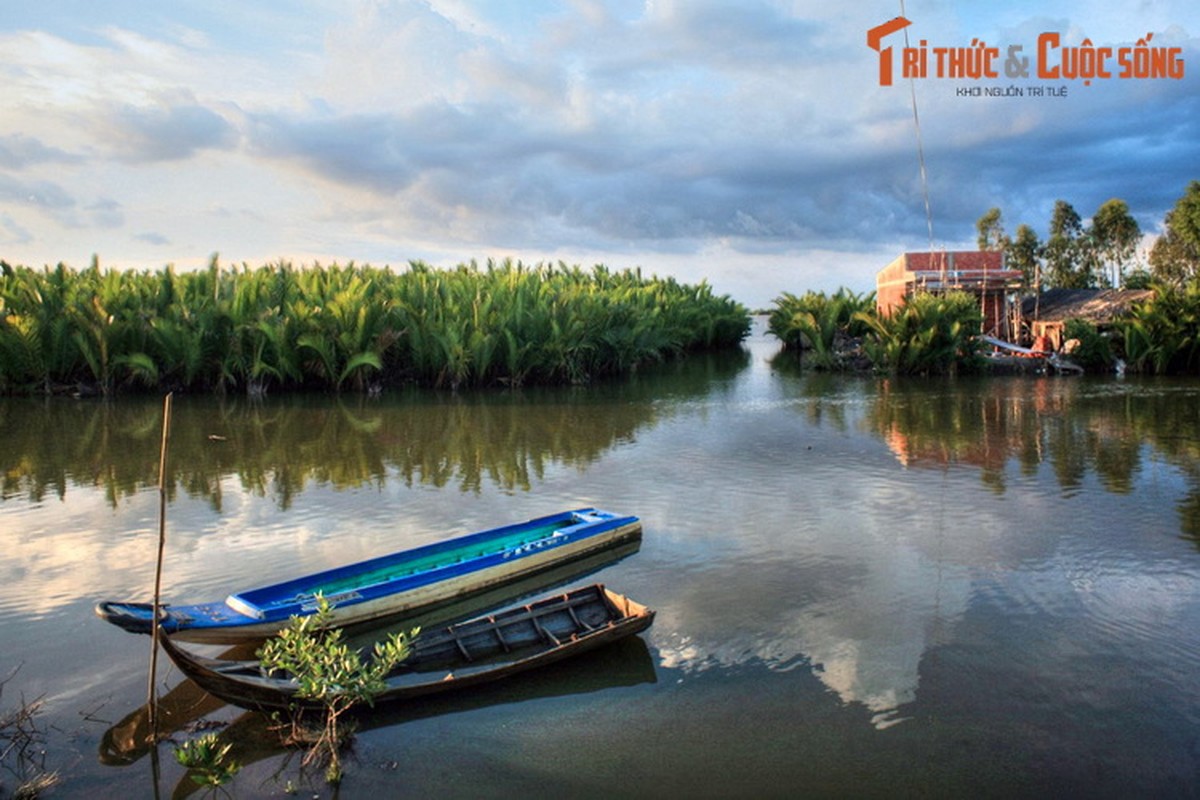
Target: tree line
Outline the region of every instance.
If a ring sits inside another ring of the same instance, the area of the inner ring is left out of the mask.
[[[1181,288],[1200,276],[1200,181],[1191,181],[1163,222],[1163,231],[1149,253],[1148,264],[1138,263],[1137,250],[1143,233],[1125,201],[1114,198],[1102,204],[1086,224],[1072,205],[1063,199],[1056,200],[1049,222],[1047,238],[1043,241],[1030,225],[1021,223],[1011,238],[1005,231],[1001,211],[997,206],[990,209],[976,221],[977,243],[981,250],[1004,252],[1008,268],[1021,270],[1026,285],[1047,288],[1145,288],[1154,283]]]

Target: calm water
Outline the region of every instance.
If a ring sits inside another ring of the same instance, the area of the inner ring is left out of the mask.
[[[642,516],[646,535],[639,551],[601,569],[594,577],[659,610],[654,627],[637,641],[487,690],[374,715],[360,733],[341,796],[477,797],[1062,796],[1200,796],[1200,382],[1072,378],[896,381],[808,375],[771,362],[776,346],[759,332],[741,355],[670,366],[618,386],[484,395],[412,392],[379,398],[268,398],[264,403],[176,397],[165,587],[172,601],[206,600],[233,589],[570,507],[591,505]],[[45,765],[64,775],[55,797],[166,797],[191,792],[166,744],[156,754],[131,745],[145,697],[149,641],[100,623],[90,609],[98,598],[146,598],[151,590],[157,531],[160,402],[0,401],[0,679],[19,667],[2,688],[0,713],[42,695]],[[262,719],[209,700],[166,665],[160,680],[171,726],[223,721],[245,767],[232,786],[234,797],[281,796],[289,781],[302,786],[296,759],[272,748]],[[5,768],[0,793],[15,783]]]

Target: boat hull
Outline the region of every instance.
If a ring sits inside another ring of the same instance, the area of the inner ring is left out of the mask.
[[[374,698],[374,705],[407,700],[485,684],[576,656],[646,630],[652,623],[656,612],[597,583],[499,613],[452,625],[420,636],[414,644],[412,655],[385,680],[386,688]],[[242,707],[263,710],[321,707],[296,695],[297,684],[289,678],[266,676],[256,662],[213,659],[190,652],[175,641],[178,637],[164,637],[160,640],[166,653],[185,675],[214,697]]]
[[[317,593],[334,602],[330,627],[359,627],[419,613],[515,582],[625,543],[641,540],[642,529],[639,519],[591,509],[581,509],[441,542],[261,588],[233,594],[224,600],[187,606],[161,606],[160,629],[178,640],[222,645],[261,640],[277,633],[292,615],[306,615],[315,612]],[[95,610],[100,617],[133,633],[151,633],[153,626],[150,604],[101,602]]]

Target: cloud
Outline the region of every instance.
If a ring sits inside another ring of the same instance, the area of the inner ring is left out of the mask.
[[[23,245],[32,241],[33,237],[29,230],[20,225],[12,216],[6,213],[0,213],[0,243],[10,246]]]
[[[0,169],[19,170],[26,167],[47,164],[78,162],[78,157],[59,148],[48,146],[36,138],[18,133],[0,136]]]
[[[50,181],[41,179],[21,180],[0,174],[0,200],[19,205],[51,211],[60,211],[72,209],[76,204],[75,199],[61,187]]]
[[[258,154],[287,161],[347,191],[367,188],[415,230],[430,225],[449,226],[450,235],[508,246],[542,247],[572,241],[582,248],[622,248],[632,240],[666,252],[701,248],[705,240],[716,236],[753,250],[808,235],[833,245],[854,234],[832,210],[880,204],[880,193],[898,182],[892,174],[853,180],[853,173],[877,159],[855,157],[867,149],[864,133],[842,120],[817,121],[801,112],[815,102],[795,85],[793,70],[810,68],[813,46],[826,29],[763,4],[746,13],[725,4],[655,4],[647,16],[624,20],[601,13],[552,20],[542,29],[556,52],[571,52],[570,59],[548,59],[537,51],[512,51],[507,40],[476,19],[466,26],[409,4],[393,14],[391,32],[376,9],[335,37],[329,60],[357,65],[385,48],[395,53],[391,75],[367,68],[346,95],[323,99],[319,113],[253,114],[248,138]],[[410,95],[411,68],[424,75],[431,67],[402,47],[417,29],[438,43],[440,82]],[[845,134],[842,151],[815,137],[809,146],[803,133],[831,127]],[[382,111],[354,111],[373,97]],[[330,74],[349,75],[347,65],[339,65]],[[794,96],[801,111],[785,110]],[[403,224],[393,223],[394,235],[403,236]]]
[[[148,259],[162,246],[123,228],[129,218],[175,242],[195,241],[206,258],[214,236],[233,230],[251,253],[276,256],[316,250],[347,261],[384,253],[398,261],[430,252],[486,255],[543,253],[683,267],[692,281],[717,268],[699,259],[719,253],[722,275],[780,260],[874,264],[882,250],[925,246],[928,237],[909,86],[877,86],[878,55],[865,46],[865,31],[888,15],[866,6],[826,7],[812,2],[687,0],[535,2],[514,6],[461,0],[383,0],[345,5],[315,2],[288,16],[234,5],[188,10],[169,22],[153,15],[89,12],[67,24],[27,9],[21,31],[0,32],[0,52],[22,53],[19,61],[0,58],[0,171],[0,198],[43,212],[22,222],[42,249],[31,261],[59,260],[65,242],[90,255],[87,229],[106,226]],[[987,7],[942,3],[913,12],[915,32],[936,44],[1034,41],[1041,30],[1061,30],[1067,40],[1133,41],[1153,24],[1157,41],[1182,46],[1190,70],[1185,79],[1072,84],[1067,98],[984,99],[958,96],[955,81],[927,80],[916,87],[936,242],[950,247],[974,241],[974,220],[991,206],[1002,207],[1006,222],[1044,226],[1055,198],[1067,199],[1085,216],[1110,197],[1122,197],[1148,231],[1179,196],[1200,156],[1200,94],[1194,89],[1200,53],[1191,34],[1200,18],[1189,4],[1167,3],[1135,10],[1054,1]],[[249,226],[203,210],[182,221],[173,210],[196,202],[199,209],[237,208]],[[763,286],[761,297],[807,287]],[[824,282],[831,270],[813,266],[807,274]]]
[[[161,234],[153,232],[146,232],[135,234],[134,238],[140,241],[156,246],[165,246],[171,243],[167,237]]]
[[[1109,86],[1067,86],[1068,99],[1003,100],[999,110],[1013,107],[1020,110],[1014,115],[997,114],[996,101],[938,97],[924,127],[935,208],[943,227],[968,228],[989,206],[1002,206],[1009,221],[1029,223],[1044,233],[1055,199],[1067,199],[1085,218],[1111,196],[1123,197],[1148,229],[1174,202],[1189,181],[1188,165],[1200,164],[1200,139],[1196,121],[1200,116],[1200,98],[1188,85],[1176,82],[1147,85],[1134,82]],[[967,115],[954,112],[965,104]]]
[[[121,204],[110,198],[102,198],[86,206],[91,223],[97,227],[111,229],[123,227],[125,219]]]
[[[163,97],[153,104],[140,106],[123,105],[111,112],[108,121],[112,128],[109,140],[113,150],[126,160],[140,162],[172,161],[186,159],[205,148],[223,149],[232,147],[238,140],[237,132],[225,118],[211,109],[198,104],[186,95],[182,97]]]

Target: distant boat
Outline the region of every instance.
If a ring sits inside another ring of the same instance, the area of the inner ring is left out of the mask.
[[[160,631],[181,640],[217,644],[263,639],[278,632],[292,615],[308,615],[316,611],[316,595],[322,595],[334,604],[331,626],[345,627],[428,610],[544,571],[620,543],[639,540],[643,531],[639,518],[585,508],[471,534],[266,586],[230,594],[225,600],[178,606],[165,604],[160,607]],[[104,601],[97,604],[96,615],[130,632],[151,633],[153,609],[150,603]]]
[[[656,612],[598,583],[503,611],[419,634],[408,657],[385,680],[386,688],[374,698],[375,705],[480,685],[571,657],[641,632],[651,626]],[[251,709],[276,709],[320,707],[295,695],[299,684],[288,674],[269,674],[257,661],[213,659],[186,650],[169,636],[159,639],[165,651],[185,675],[210,694],[232,704]]]

